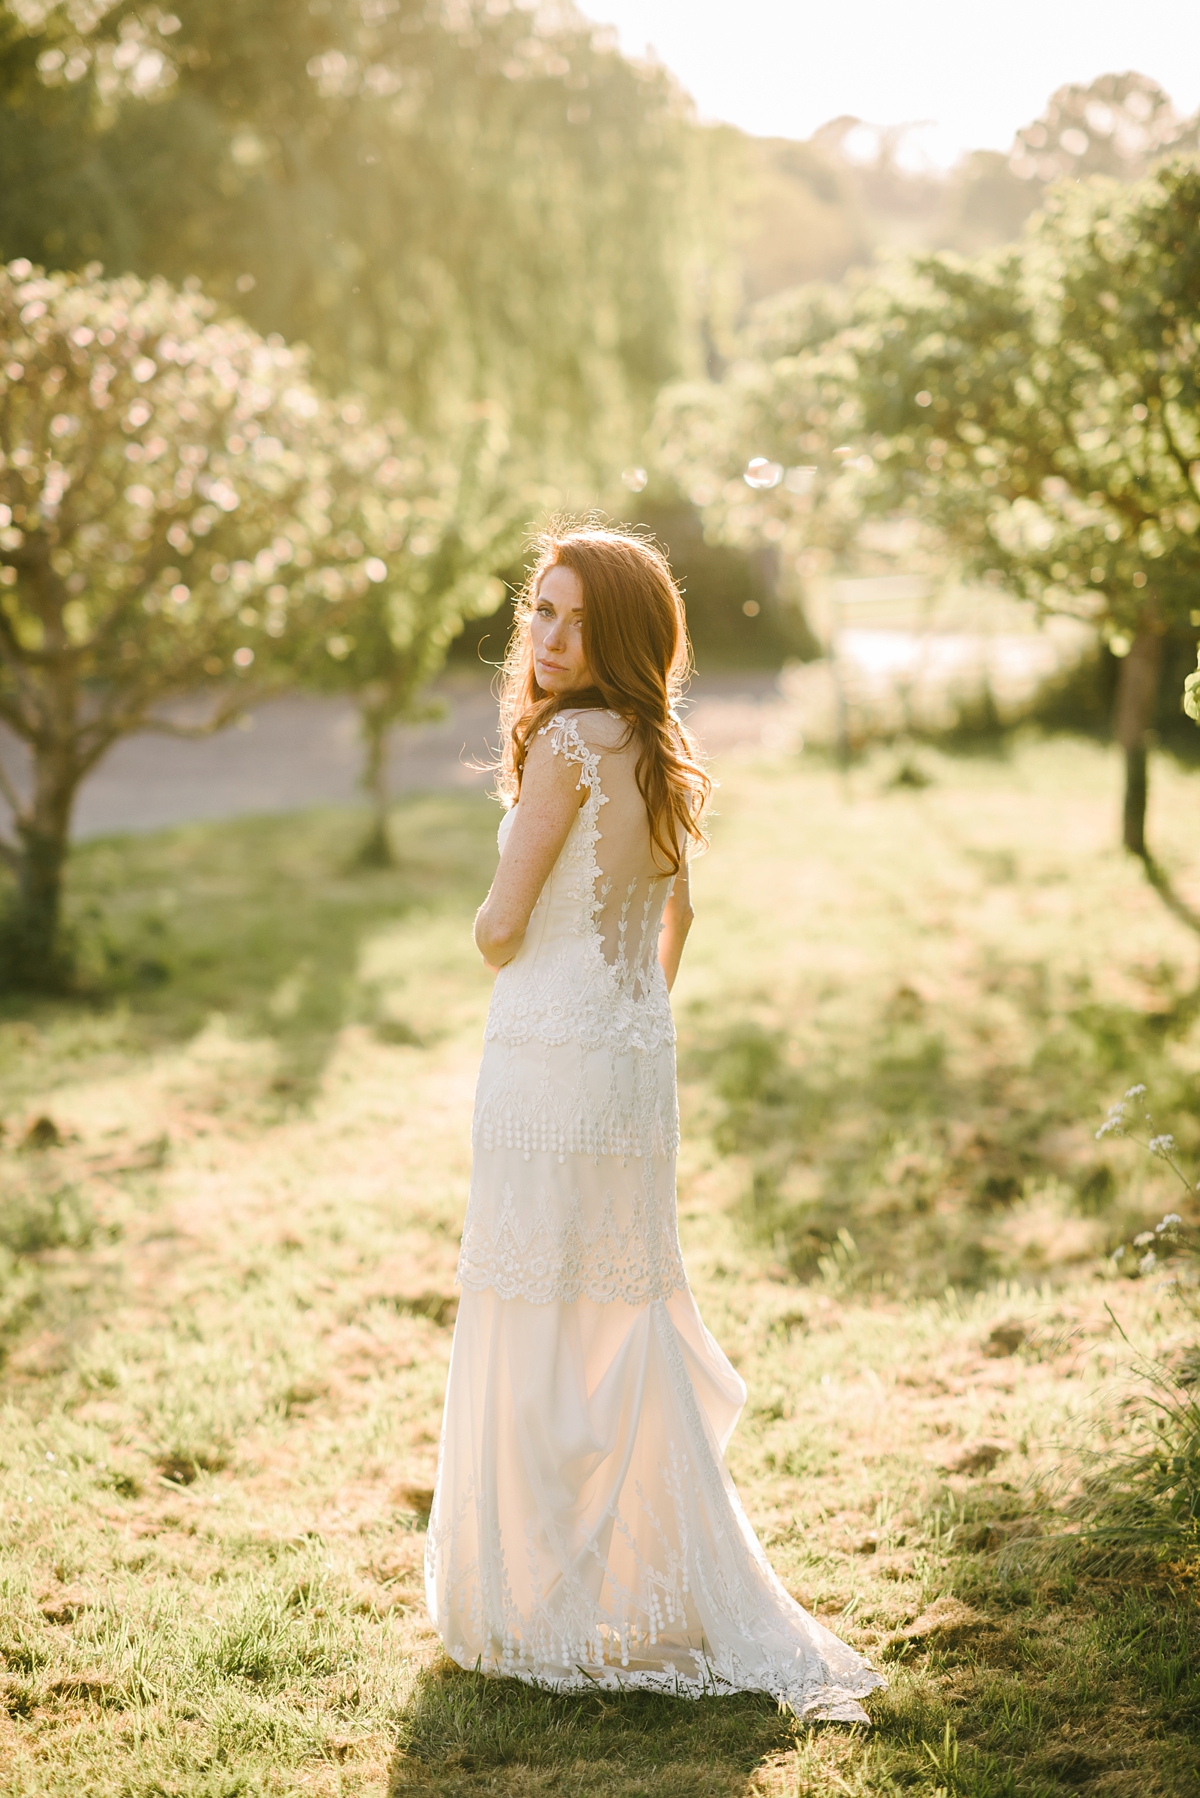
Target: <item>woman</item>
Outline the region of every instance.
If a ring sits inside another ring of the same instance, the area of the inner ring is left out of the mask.
[[[647,1687],[687,1695],[749,1689],[768,1692],[805,1717],[868,1721],[857,1699],[884,1681],[789,1597],[767,1563],[724,1465],[723,1452],[745,1398],[745,1386],[702,1324],[684,1272],[677,1235],[674,1178],[678,1133],[672,1021],[668,997],[692,918],[686,851],[698,843],[710,784],[672,707],[687,656],[682,601],[663,556],[641,538],[589,527],[546,538],[522,603],[504,678],[506,798],[498,873],[476,920],[475,941],[496,978],[476,1099],[473,1174],[459,1265],[462,1299],[454,1338],[426,1566],[428,1606],[449,1653],[460,1665],[563,1689]]]

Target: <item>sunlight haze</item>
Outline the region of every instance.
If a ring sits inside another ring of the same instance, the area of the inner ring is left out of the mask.
[[[587,0],[586,15],[618,28],[622,49],[637,56],[649,45],[691,93],[702,118],[726,120],[753,134],[804,138],[829,119],[849,113],[879,126],[910,121],[929,125],[913,142],[913,153],[945,166],[969,148],[1008,149],[1016,129],[1038,116],[1050,94],[1066,82],[1087,83],[1103,73],[1134,69],[1157,80],[1185,114],[1200,105],[1200,7],[1195,0],[1146,0],[1136,8],[1110,0],[1014,0],[1002,10],[956,0],[917,0],[904,7],[877,0],[836,8],[810,0],[758,0],[752,8],[726,0]]]

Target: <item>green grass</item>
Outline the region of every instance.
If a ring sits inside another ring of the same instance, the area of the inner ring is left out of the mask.
[[[1040,1542],[1076,1499],[1096,1449],[1137,1450],[1148,1391],[1137,1356],[1182,1352],[1189,1320],[1161,1288],[1116,1274],[1105,1251],[1176,1203],[1164,1170],[1129,1144],[1093,1141],[1107,1106],[1138,1078],[1186,1149],[1197,1136],[1197,946],[1115,849],[1115,766],[1096,746],[1064,741],[1015,745],[1007,759],[927,757],[931,787],[890,790],[886,757],[857,770],[848,796],[832,772],[800,760],[728,759],[709,854],[696,868],[698,922],[677,992],[685,1126],[679,1199],[685,1250],[706,1320],[739,1365],[751,1395],[730,1456],[748,1510],[789,1590],[888,1666],[872,1732],[801,1728],[763,1699],[560,1698],[448,1666],[424,1618],[420,1556],[454,1305],[453,1270],[468,1169],[470,1100],[488,985],[470,946],[469,919],[492,869],[496,815],[478,794],[416,799],[396,809],[397,870],[352,870],[361,819],[333,811],[88,844],[75,859],[71,899],[98,996],[0,1008],[0,1793],[136,1798],[398,1791],[439,1798],[795,1794],[987,1798],[1192,1793],[1200,1776],[1200,1635],[1193,1559],[1047,1557]],[[1196,775],[1158,772],[1153,837],[1183,888],[1195,885]]]

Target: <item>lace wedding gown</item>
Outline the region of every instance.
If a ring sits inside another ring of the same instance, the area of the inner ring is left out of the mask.
[[[453,1345],[426,1559],[427,1604],[448,1652],[459,1665],[566,1689],[647,1687],[687,1696],[751,1689],[770,1693],[803,1717],[867,1721],[857,1699],[885,1682],[859,1656],[801,1608],[774,1575],[743,1510],[722,1456],[746,1395],[743,1383],[702,1323],[684,1273],[677,1234],[674,1179],[678,1135],[672,1018],[656,945],[670,882],[655,877],[646,818],[621,720],[598,712],[559,713],[546,729],[553,751],[577,766],[584,803],[534,909],[520,952],[496,977],[476,1098],[473,1174],[458,1269],[462,1292]],[[500,824],[501,850],[514,814]]]

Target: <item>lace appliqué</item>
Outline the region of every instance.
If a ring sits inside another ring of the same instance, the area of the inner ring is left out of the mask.
[[[634,909],[629,899],[614,909],[614,961],[606,961],[596,919],[606,897],[597,856],[601,807],[600,755],[586,744],[572,715],[560,713],[545,730],[553,750],[575,765],[586,797],[531,917],[523,951],[497,975],[477,1087],[472,1135],[474,1164],[458,1274],[463,1286],[543,1303],[586,1296],[640,1304],[666,1296],[684,1283],[674,1202],[674,1162],[679,1135],[672,1020],[664,976],[651,949],[667,884]]]
[[[548,1059],[539,1045],[511,1045],[493,1040],[485,1046],[477,1089],[472,1138],[475,1150],[520,1150],[527,1158],[534,1153],[632,1158],[675,1155],[679,1137],[674,1055],[669,1046],[654,1052],[627,1050],[622,1055],[569,1042],[558,1046]]]
[[[585,1195],[574,1185],[563,1192],[530,1191],[530,1181],[522,1182],[520,1199],[508,1182],[491,1204],[477,1197],[465,1223],[456,1278],[468,1290],[493,1289],[500,1299],[520,1298],[536,1303],[573,1302],[582,1297],[600,1303],[647,1304],[687,1285],[677,1232],[673,1196],[673,1165],[646,1159],[631,1205],[629,1183],[623,1184],[619,1200],[610,1188],[596,1192],[593,1167],[593,1190]]]

